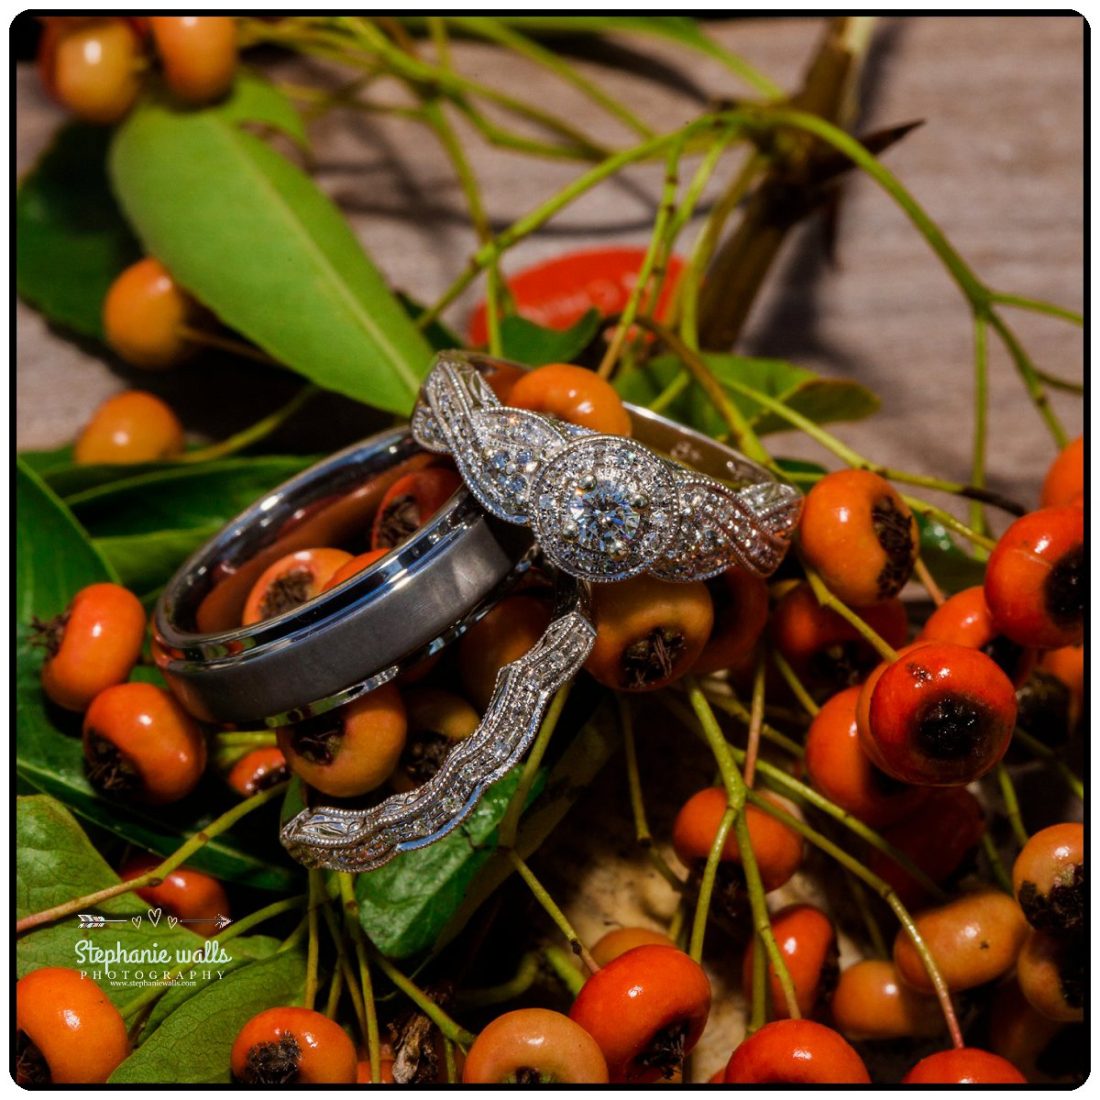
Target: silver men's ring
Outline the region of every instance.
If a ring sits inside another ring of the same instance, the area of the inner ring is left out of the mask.
[[[687,429],[640,410],[630,410],[635,422],[664,421],[668,458],[632,438],[598,433],[538,413],[503,406],[482,375],[495,361],[465,352],[440,352],[421,389],[412,420],[413,437],[426,449],[451,454],[470,492],[490,514],[511,523],[530,527],[546,558],[565,573],[593,582],[619,581],[643,572],[674,581],[703,580],[738,565],[768,577],[782,561],[801,511],[801,493],[736,452]],[[679,463],[694,448],[719,467],[717,478]]]

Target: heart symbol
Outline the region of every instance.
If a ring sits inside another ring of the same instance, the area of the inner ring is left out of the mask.
[[[168,915],[167,920],[168,927],[171,929],[176,927],[179,922],[179,917],[172,915]]]
[[[141,915],[137,915],[131,917],[132,922],[136,928],[140,928],[143,919]]]
[[[148,911],[147,915],[150,922],[155,928],[158,924],[162,915],[162,909],[158,907]]]

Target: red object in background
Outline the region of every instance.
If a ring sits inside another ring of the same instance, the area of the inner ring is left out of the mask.
[[[506,281],[521,316],[542,326],[557,330],[567,330],[594,307],[604,316],[621,311],[626,305],[647,251],[641,247],[616,247],[584,250],[570,253],[530,267]],[[654,315],[660,321],[670,303],[685,262],[677,256],[670,256],[668,271]],[[488,339],[485,305],[483,301],[475,309],[469,325],[469,344],[476,347],[486,344]]]

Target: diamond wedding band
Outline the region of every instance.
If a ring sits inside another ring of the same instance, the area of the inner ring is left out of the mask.
[[[660,455],[636,439],[593,432],[538,413],[502,405],[482,375],[495,361],[477,355],[452,351],[440,353],[423,384],[412,420],[412,436],[427,450],[450,454],[472,495],[493,516],[531,529],[546,559],[567,574],[593,582],[620,581],[643,572],[671,581],[704,580],[737,565],[768,577],[782,561],[801,510],[800,492],[733,450],[652,413],[627,407],[642,437],[661,436],[671,457]],[[694,458],[693,451],[709,462],[719,478],[682,465],[676,458]]]

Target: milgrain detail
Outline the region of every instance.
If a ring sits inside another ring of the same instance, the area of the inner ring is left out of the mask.
[[[353,872],[376,870],[400,853],[432,844],[454,830],[469,816],[487,789],[518,763],[534,738],[551,696],[579,671],[592,646],[595,634],[587,612],[587,596],[582,586],[573,586],[574,595],[565,611],[554,619],[534,647],[525,655],[503,667],[498,674],[493,698],[474,734],[456,744],[432,779],[410,793],[391,796],[376,806],[362,810],[320,806],[304,809],[284,825],[280,840],[296,860],[308,866]]]
[[[707,580],[736,564],[768,577],[784,557],[803,505],[800,493],[723,447],[728,473],[746,483],[736,488],[660,455],[632,438],[595,433],[533,412],[503,407],[481,374],[476,358],[453,352],[441,352],[424,383],[412,420],[413,437],[426,449],[451,455],[472,494],[486,510],[505,521],[531,527],[547,560],[569,575],[595,582],[619,581],[646,571],[671,581]],[[681,429],[682,439],[673,445],[674,453],[683,454],[691,438]]]

